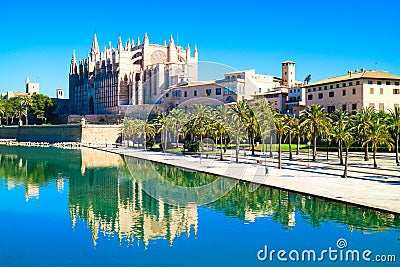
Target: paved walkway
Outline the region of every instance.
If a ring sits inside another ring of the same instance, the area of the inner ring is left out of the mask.
[[[345,179],[339,177],[343,172],[343,166],[335,165],[329,162],[318,161],[309,165],[307,154],[301,154],[296,161],[283,160],[283,169],[277,169],[276,159],[242,156],[239,163],[234,163],[234,156],[225,155],[226,161],[218,161],[219,157],[209,158],[174,154],[123,148],[95,147],[97,149],[175,166],[183,168],[261,184],[273,187],[326,198],[396,213],[400,213],[400,169],[392,163],[394,169],[372,169],[361,166],[351,166],[349,170],[349,178]],[[336,154],[332,153],[332,161],[337,160]],[[266,175],[264,161],[269,169]],[[389,161],[381,166],[390,166]]]

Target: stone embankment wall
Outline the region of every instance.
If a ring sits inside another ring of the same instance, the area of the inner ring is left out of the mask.
[[[118,141],[122,127],[118,125],[90,125],[82,127],[80,124],[76,124],[74,125],[63,125],[41,126],[8,126],[0,127],[0,139],[16,139],[16,141],[27,142],[46,142],[50,143],[69,142],[96,143],[114,143]]]

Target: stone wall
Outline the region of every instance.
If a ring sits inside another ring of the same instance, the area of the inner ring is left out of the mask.
[[[93,124],[117,124],[117,123],[122,121],[124,117],[124,115],[114,114],[100,114],[98,115],[70,115],[69,114],[67,123],[80,123],[81,119],[84,118],[88,123]]]
[[[115,143],[118,141],[122,127],[123,126],[117,125],[89,125],[82,128],[82,137],[81,142],[84,143]]]
[[[41,126],[8,126],[0,127],[0,139],[15,139],[21,142],[46,142],[50,143],[67,142],[97,143],[114,143],[120,140],[119,139],[121,129],[121,125],[90,125],[83,127],[79,124],[73,125],[63,125]]]
[[[26,126],[18,127],[17,141],[26,142],[46,142],[50,143],[67,142],[78,142],[82,139],[82,135],[81,126],[77,124],[78,125],[64,125],[42,126]]]

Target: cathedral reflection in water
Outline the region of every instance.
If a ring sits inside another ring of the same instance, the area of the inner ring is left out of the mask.
[[[124,159],[118,155],[90,149],[74,150],[61,150],[53,148],[1,147],[0,162],[0,185],[10,190],[24,189],[26,201],[40,201],[40,191],[54,186],[54,193],[64,197],[67,192],[72,228],[79,232],[81,223],[89,227],[95,247],[100,242],[107,242],[101,237],[118,238],[119,244],[148,246],[152,240],[164,239],[172,246],[175,238],[182,237],[192,238],[200,233],[199,226],[198,204],[192,203],[183,206],[169,205],[162,197],[162,191],[156,185],[165,182],[187,187],[192,187],[213,182],[217,177],[198,173],[190,173],[173,167],[160,165],[155,168],[149,162],[128,158]],[[283,229],[290,230],[296,227],[296,220],[301,219],[313,227],[319,227],[324,223],[330,221],[341,223],[351,231],[355,229],[368,233],[400,227],[400,215],[366,209],[345,204],[266,187],[259,187],[243,182],[235,182],[234,187],[226,194],[213,202],[201,205],[202,208],[212,210],[245,223],[252,222],[265,218],[280,223]],[[217,191],[231,185],[231,179],[222,179],[217,183],[221,187],[211,188]]]

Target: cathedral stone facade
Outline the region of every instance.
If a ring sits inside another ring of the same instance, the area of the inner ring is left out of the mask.
[[[136,43],[130,39],[123,45],[120,37],[116,48],[112,47],[111,43],[101,51],[95,33],[90,52],[86,58],[78,62],[73,51],[69,75],[70,114],[121,114],[131,105],[156,104],[162,104],[164,91],[170,87],[175,85],[197,81],[198,77],[198,52],[196,46],[192,54],[189,45],[185,48],[175,45],[173,38],[171,37],[168,44],[150,44],[146,33],[141,43],[139,38]]]

